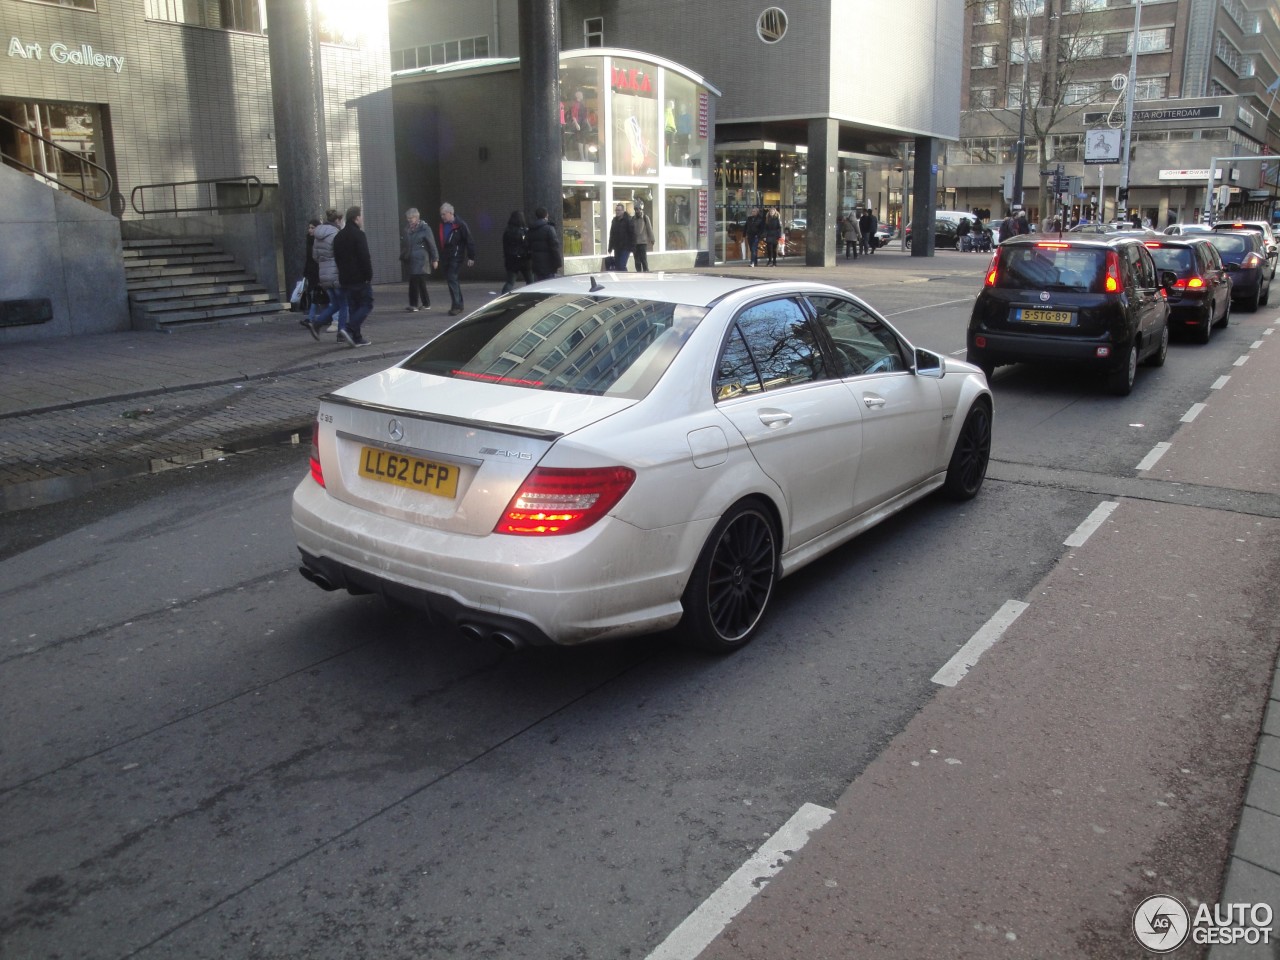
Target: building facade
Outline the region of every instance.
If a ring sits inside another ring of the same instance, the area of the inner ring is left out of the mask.
[[[0,149],[8,164],[59,190],[69,185],[85,188],[91,203],[125,221],[150,221],[180,207],[191,213],[218,214],[190,207],[237,207],[238,188],[206,183],[213,180],[260,182],[263,202],[258,211],[274,209],[279,179],[265,0],[0,0]],[[356,18],[321,17],[321,57],[331,206],[362,204],[379,279],[398,279],[398,216],[393,161],[385,145],[393,141],[388,40],[381,3]],[[284,276],[270,278],[283,287]]]
[[[717,261],[741,258],[740,226],[751,206],[777,206],[789,225],[793,252],[804,251],[808,263],[833,258],[838,217],[857,206],[871,207],[882,220],[897,220],[901,199],[905,144],[928,156],[959,136],[961,49],[950,39],[961,34],[963,5],[950,0],[905,0],[891,5],[875,0],[799,0],[785,5],[750,8],[728,1],[663,0],[627,5],[601,0],[564,0],[559,4],[560,46],[567,53],[598,48],[626,49],[672,63],[717,92],[707,213],[712,256]],[[392,68],[412,70],[475,58],[516,58],[520,55],[517,0],[461,5],[432,0],[403,0],[390,6]],[[925,162],[915,184],[932,204],[932,166]],[[893,45],[892,67],[882,68],[876,52]],[[678,107],[672,140],[681,135]],[[398,137],[415,137],[398,124]]]
[[[1085,0],[991,0],[967,6],[964,39],[964,108],[961,141],[947,150],[939,187],[943,207],[1001,211],[1021,201],[1033,219],[1046,221],[1060,213],[1063,200],[1052,189],[1055,172],[1078,178],[1066,199],[1067,217],[1142,218],[1155,224],[1202,219],[1209,198],[1209,216],[1273,217],[1277,211],[1277,164],[1266,157],[1280,153],[1280,118],[1275,97],[1280,88],[1280,5],[1271,0]],[[1014,182],[1019,124],[1025,129],[1022,197],[1012,197],[1006,184]],[[1134,77],[1127,168],[1124,162],[1130,69]],[[1217,172],[1212,196],[1207,188],[1211,163]]]

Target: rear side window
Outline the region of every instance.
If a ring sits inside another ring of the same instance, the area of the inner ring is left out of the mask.
[[[781,299],[758,304],[744,310],[731,330],[718,366],[715,396],[717,400],[784,388],[826,378],[825,367],[815,334],[802,307],[793,299]]]
[[[1034,245],[1002,246],[996,281],[996,287],[1011,289],[1059,290],[1082,292],[1102,292],[1105,275],[1105,249],[1074,246],[1061,243],[1044,243]]]
[[[1160,247],[1151,249],[1151,254],[1157,268],[1162,271],[1173,271],[1180,277],[1185,277],[1197,272],[1197,267],[1194,252],[1191,248]]]
[[[647,395],[707,311],[700,307],[628,298],[530,294],[498,299],[473,316],[441,333],[403,363],[403,367],[420,373],[552,391],[638,398]]]

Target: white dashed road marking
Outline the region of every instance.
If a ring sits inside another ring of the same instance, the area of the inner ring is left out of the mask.
[[[648,956],[647,960],[691,960],[701,953],[728,924],[807,842],[811,834],[826,824],[835,811],[813,804],[805,804],[741,867],[714,893],[691,914]]]
[[[1028,606],[1024,601],[1008,600],[960,649],[932,678],[933,682],[941,685],[954,686],[963,678],[984,652],[996,643],[1008,628]]]
[[[1206,409],[1206,403],[1194,403],[1182,417],[1180,422],[1189,423],[1195,420],[1199,413]]]
[[[1242,355],[1234,361],[1233,365],[1238,367],[1243,365],[1249,359],[1248,355]]]
[[[1136,470],[1143,471],[1150,470],[1171,446],[1170,442],[1159,442],[1151,450],[1136,467]]]
[[[1118,502],[1103,501],[1077,528],[1064,542],[1065,547],[1081,547],[1118,506]]]
[[[1228,374],[1220,377],[1211,384],[1210,389],[1216,390],[1220,390],[1228,383],[1231,378]]]

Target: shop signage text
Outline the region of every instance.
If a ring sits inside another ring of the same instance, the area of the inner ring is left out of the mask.
[[[650,77],[642,71],[632,68],[630,69],[616,67],[612,68],[612,90],[633,93],[642,93],[651,94],[653,91]]]
[[[49,45],[47,51],[49,59],[58,64],[92,67],[111,70],[117,74],[122,73],[125,57],[103,54],[95,51],[90,44],[81,44],[74,47],[59,41]],[[29,43],[16,36],[12,36],[8,45],[8,56],[28,60],[44,60],[45,48],[39,43]]]

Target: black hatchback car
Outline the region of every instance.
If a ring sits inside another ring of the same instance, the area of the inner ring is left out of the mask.
[[[1028,234],[1007,240],[996,250],[972,313],[967,335],[967,359],[982,368],[989,378],[995,366],[1017,362],[1065,363],[1105,373],[1112,393],[1126,396],[1133,387],[1138,364],[1144,360],[1156,367],[1164,364],[1167,354],[1170,312],[1165,287],[1176,284],[1176,274],[1160,272],[1141,238],[1082,235],[1044,240]]]
[[[1144,241],[1160,271],[1172,271],[1178,278],[1172,286],[1166,288],[1171,314],[1170,320],[1174,331],[1186,331],[1197,343],[1209,343],[1212,328],[1229,324],[1232,293],[1231,279],[1216,248],[1206,234],[1189,234],[1181,237],[1166,237]]]

